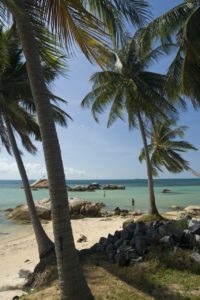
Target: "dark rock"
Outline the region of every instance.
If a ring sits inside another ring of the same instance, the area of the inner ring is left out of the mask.
[[[196,243],[196,241],[194,235],[190,233],[183,233],[182,239],[179,245],[180,247],[189,249],[193,249]]]
[[[121,213],[121,209],[118,207],[117,206],[114,210],[114,215],[120,215]]]
[[[135,235],[135,248],[137,252],[140,256],[143,256],[145,253],[147,249],[147,241],[145,237],[146,236],[139,235]]]
[[[129,219],[125,221],[124,221],[122,226],[123,228],[124,229],[130,225],[130,224],[134,224],[135,223],[133,219]]]
[[[123,267],[127,266],[128,264],[128,262],[126,258],[125,253],[117,253],[115,256],[115,260],[118,265],[118,266]]]
[[[121,211],[120,215],[123,216],[127,216],[129,212],[128,210],[121,210]]]
[[[158,228],[163,225],[163,222],[162,222],[158,220],[157,220],[153,222],[152,225],[153,228]]]
[[[134,247],[135,245],[135,238],[133,237],[130,241],[130,246]]]
[[[117,248],[122,245],[122,244],[124,240],[120,238],[120,239],[117,240],[114,244],[115,247]]]
[[[121,239],[124,240],[129,239],[131,237],[131,233],[125,229],[126,230],[121,231]]]
[[[95,252],[104,252],[105,248],[102,244],[97,244],[97,246],[95,248]]]
[[[113,250],[113,251],[108,252],[107,255],[109,261],[113,263],[115,260],[116,251]]]
[[[87,242],[87,237],[83,235],[81,235],[79,239],[77,241],[78,243]]]
[[[107,240],[105,237],[101,237],[99,241],[99,244],[104,245],[106,244]]]
[[[104,186],[103,185],[103,190],[125,190],[125,186],[120,185],[108,184]]]
[[[183,231],[177,231],[175,232],[171,235],[171,236],[177,246],[178,245],[181,243],[183,236],[184,232],[183,234]]]
[[[142,221],[140,221],[136,223],[135,234],[136,235],[138,235],[145,234],[146,230],[146,226],[144,222]]]
[[[134,233],[136,227],[136,223],[133,223],[129,224],[126,228],[127,231],[131,233]]]
[[[5,209],[5,212],[12,212],[14,210],[11,208],[7,208],[9,209]]]
[[[129,246],[130,245],[130,241],[128,240],[124,240],[122,244],[122,246]]]
[[[162,193],[170,193],[173,192],[169,189],[163,189]]]
[[[105,252],[108,253],[114,250],[115,250],[114,247],[114,245],[110,243],[110,244],[107,245],[105,249]]]
[[[115,231],[114,236],[116,238],[120,238],[121,236],[121,231]]]

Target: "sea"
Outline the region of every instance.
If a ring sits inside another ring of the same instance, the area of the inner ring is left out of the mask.
[[[127,180],[123,179],[115,180],[92,180],[71,180],[67,181],[67,185],[71,186],[80,185],[86,185],[92,183],[98,183],[102,186],[106,184],[116,184],[125,186],[125,190],[106,190],[105,192],[102,190],[97,190],[94,192],[69,192],[69,197],[75,197],[96,202],[102,202],[106,205],[105,209],[109,211],[117,207],[124,209],[132,209],[132,199],[136,200],[134,209],[146,212],[149,207],[149,198],[148,193],[147,180],[139,179],[132,179]],[[183,207],[190,205],[200,205],[200,178],[196,178],[192,179],[155,179],[154,182],[156,202],[158,208],[161,212],[169,210],[172,205]],[[5,219],[5,209],[17,207],[15,206],[25,203],[25,198],[24,191],[22,188],[22,184],[20,180],[0,180],[0,237],[6,236],[19,230],[24,226],[15,222]],[[48,189],[39,189],[33,192],[34,201],[49,197]],[[168,189],[172,191],[169,193],[162,193],[163,189]],[[35,181],[34,180],[29,182],[30,184]]]

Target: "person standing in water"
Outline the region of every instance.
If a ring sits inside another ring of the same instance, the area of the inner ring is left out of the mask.
[[[133,197],[132,200],[132,206],[135,206],[135,201]]]

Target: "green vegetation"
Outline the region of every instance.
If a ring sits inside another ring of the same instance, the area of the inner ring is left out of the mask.
[[[171,300],[197,300],[200,296],[199,284],[200,266],[195,266],[188,258],[189,252],[181,250],[177,250],[176,253],[164,254],[158,249],[153,249],[144,262],[125,268],[119,268],[117,265],[109,263],[105,257],[99,254],[86,257],[82,263],[84,274],[91,289],[94,295],[95,299],[100,300],[131,300],[129,299],[150,300],[156,299],[160,300],[164,299]],[[45,280],[44,278],[43,284],[39,289],[32,292],[27,296],[22,297],[23,300],[31,300],[42,299],[47,300],[59,299],[58,283],[55,277],[56,272],[51,269]]]

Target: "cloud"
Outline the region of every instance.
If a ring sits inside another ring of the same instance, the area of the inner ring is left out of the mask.
[[[20,178],[19,172],[18,169],[16,162],[12,159],[11,160],[5,157],[1,157],[0,160],[0,173],[1,179],[9,179]],[[33,178],[37,179],[44,176],[46,177],[47,175],[45,166],[39,163],[31,162],[27,163],[24,163],[25,168],[27,172],[29,178]],[[76,169],[72,167],[70,167],[64,166],[64,171],[67,179],[68,178],[72,178],[83,177],[86,173],[85,171]]]

